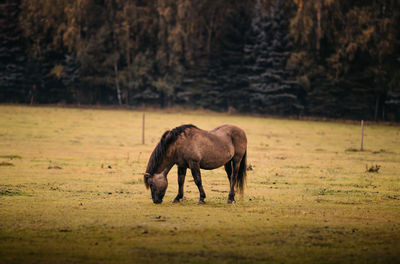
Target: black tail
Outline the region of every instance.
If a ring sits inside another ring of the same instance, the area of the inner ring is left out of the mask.
[[[236,182],[236,187],[239,192],[239,193],[243,194],[244,188],[246,182],[246,178],[247,174],[246,175],[247,169],[247,149],[243,156],[240,164],[237,181]]]

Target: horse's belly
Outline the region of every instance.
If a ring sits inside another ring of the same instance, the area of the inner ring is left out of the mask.
[[[205,169],[214,169],[220,167],[224,165],[231,160],[233,156],[232,154],[228,152],[229,153],[223,154],[219,153],[219,155],[216,155],[212,153],[208,153],[207,155],[204,155],[200,162],[200,168]]]

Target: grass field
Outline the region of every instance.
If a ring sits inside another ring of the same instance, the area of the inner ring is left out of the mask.
[[[364,151],[356,151],[360,146],[360,128],[358,124],[286,120],[197,112],[172,111],[168,112],[154,111],[146,112],[146,145],[141,143],[142,115],[141,111],[94,109],[72,109],[48,107],[0,106],[0,263],[296,263],[400,263],[400,126],[369,125],[365,126]],[[175,167],[169,174],[169,187],[162,205],[154,205],[142,179],[148,158],[163,132],[185,123],[192,123],[203,129],[211,129],[223,123],[237,124],[246,131],[248,139],[248,165],[253,169],[248,171],[247,187],[243,197],[237,196],[237,204],[226,205],[228,181],[223,168],[202,172],[203,185],[207,195],[206,205],[197,205],[199,194],[190,174],[186,178],[184,200],[178,204],[169,203],[177,194],[177,179]],[[379,172],[367,172],[365,168],[380,165]]]

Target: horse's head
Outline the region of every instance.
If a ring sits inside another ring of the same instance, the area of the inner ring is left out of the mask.
[[[157,174],[152,175],[148,173],[144,173],[144,182],[147,189],[151,188],[151,193],[153,202],[157,204],[162,203],[163,198],[165,194],[166,190],[168,186],[168,182],[166,177],[163,173]]]

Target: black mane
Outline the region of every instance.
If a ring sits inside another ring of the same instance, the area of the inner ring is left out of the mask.
[[[169,145],[176,141],[176,140],[180,134],[185,133],[185,130],[189,128],[196,128],[197,130],[197,127],[191,124],[186,124],[175,128],[171,130],[167,130],[162,136],[159,142],[153,151],[151,155],[147,166],[146,173],[153,175],[166,152],[167,149]]]

